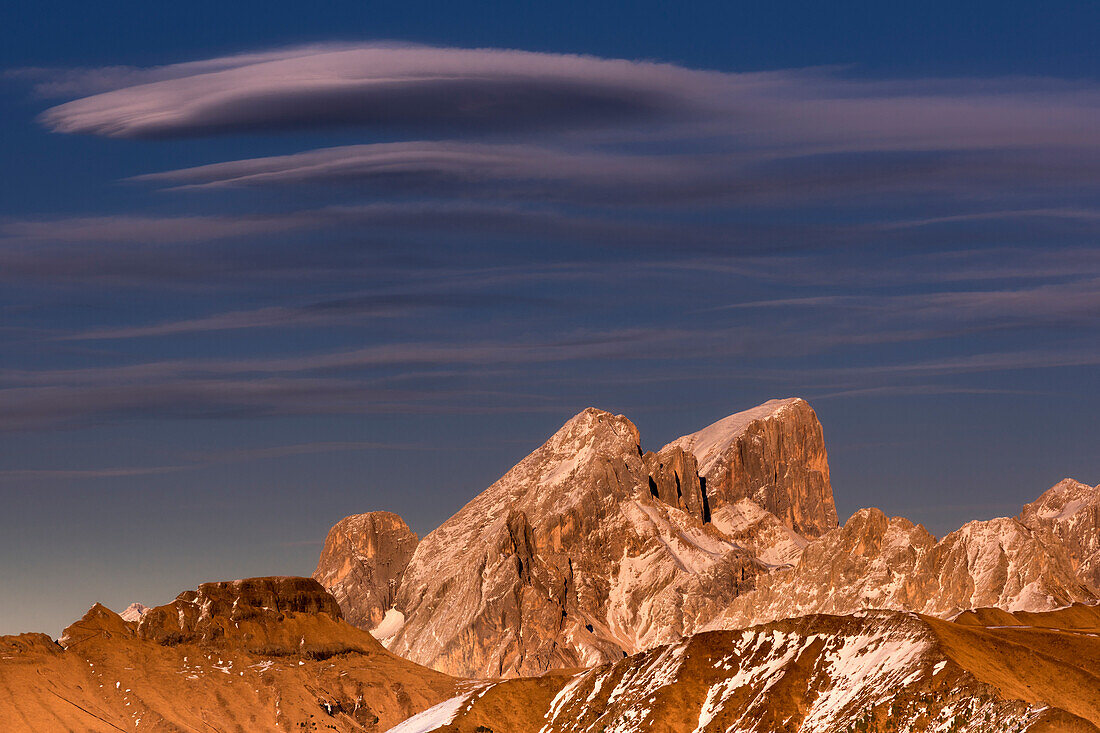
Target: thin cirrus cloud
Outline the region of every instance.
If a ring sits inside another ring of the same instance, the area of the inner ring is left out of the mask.
[[[225,359],[191,359],[51,370],[0,370],[0,422],[6,430],[24,430],[153,416],[164,418],[227,418],[396,412],[407,413],[457,410],[477,412],[532,408],[532,404],[549,398],[524,393],[501,382],[501,369],[576,361],[633,358],[685,345],[689,336],[679,331],[637,329],[579,334],[538,341],[461,343],[417,342],[382,344],[361,349],[267,358]],[[447,369],[409,378],[407,372],[388,376],[378,370],[416,365]],[[452,387],[456,373],[462,381]]]
[[[1100,156],[1047,151],[884,152],[783,157],[743,153],[663,154],[564,149],[532,144],[499,144],[452,140],[368,144],[318,149],[295,154],[224,162],[136,176],[134,181],[169,185],[176,190],[322,185],[348,187],[375,196],[518,199],[589,204],[663,205],[702,204],[781,205],[808,200],[850,198],[854,196],[927,193],[973,198],[994,193],[1018,195],[1039,189],[1095,188],[1100,172]]]
[[[536,303],[546,305],[546,299],[490,293],[451,293],[403,293],[360,295],[312,302],[295,306],[274,306],[220,313],[204,317],[169,321],[148,325],[95,329],[65,336],[59,340],[112,340],[240,330],[312,326],[328,326],[379,318],[400,318],[430,310],[473,308],[511,307]]]
[[[1063,325],[1076,322],[1095,323],[1100,314],[1100,279],[1085,279],[1071,282],[1020,288],[1007,288],[995,290],[940,292],[900,295],[830,295],[745,302],[724,306],[718,310],[799,308],[817,310],[846,311],[863,314],[878,321],[913,321],[927,323],[951,321],[961,324],[984,325],[1001,322],[1041,324],[1055,322]]]
[[[393,451],[398,450],[421,450],[432,449],[431,445],[420,443],[405,443],[370,441],[324,441],[309,443],[303,443],[211,451],[186,455],[190,462],[168,465],[134,466],[119,466],[95,468],[54,468],[50,469],[30,468],[0,470],[0,481],[95,479],[108,479],[138,476],[158,475],[202,469],[210,466],[339,452],[355,452],[375,450]]]

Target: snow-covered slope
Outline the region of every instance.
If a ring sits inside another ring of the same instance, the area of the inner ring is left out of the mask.
[[[137,601],[129,605],[126,609],[119,614],[124,621],[131,622],[138,622],[144,614],[150,609]]]

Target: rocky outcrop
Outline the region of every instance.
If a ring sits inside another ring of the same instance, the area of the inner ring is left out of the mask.
[[[120,613],[121,618],[128,622],[138,622],[149,608],[140,603],[136,602],[130,604],[125,610]]]
[[[927,584],[923,612],[941,616],[952,616],[963,610],[990,606],[1012,611],[1041,611],[1066,606],[1076,602],[1096,602],[1098,597],[1076,578],[1068,553],[1062,545],[1010,518],[998,518],[986,521],[973,521],[946,536],[936,545],[927,562],[916,570]]]
[[[368,630],[377,628],[393,605],[403,573],[418,544],[418,538],[399,515],[390,512],[376,511],[347,517],[332,527],[327,537],[313,578],[322,584],[336,599],[349,623]]]
[[[1032,530],[1049,534],[1064,548],[1080,582],[1086,585],[1096,594],[1100,596],[1100,486],[1091,487],[1072,479],[1064,479],[1046,492],[1035,501],[1025,506],[1017,519]]]
[[[136,625],[136,636],[162,644],[201,643],[244,647],[253,652],[274,655],[297,653],[323,657],[347,651],[339,642],[331,642],[332,631],[342,618],[340,607],[329,593],[313,579],[294,577],[264,577],[201,584],[196,590],[184,591],[171,603],[149,609]],[[318,639],[311,647],[304,641],[307,636]]]
[[[724,505],[750,499],[803,537],[815,538],[836,527],[838,522],[830,480],[822,428],[812,408],[804,400],[793,398],[766,402],[758,407],[729,416],[699,431],[679,438],[665,448],[675,446],[693,454],[698,462],[712,513]]]
[[[95,603],[83,617],[66,628],[58,640],[58,645],[67,649],[86,642],[93,638],[131,638],[135,636],[135,631],[132,625],[128,624],[121,616],[100,603]]]

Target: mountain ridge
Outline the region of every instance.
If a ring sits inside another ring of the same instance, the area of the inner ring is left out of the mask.
[[[866,608],[906,609],[948,618],[968,608],[991,606],[1014,610],[1041,610],[1100,599],[1100,490],[1065,479],[1014,517],[972,522],[938,540],[920,525],[868,507],[838,526],[822,428],[810,404],[799,398],[774,399],[669,442],[656,453],[642,450],[639,430],[625,417],[589,407],[572,418],[542,445],[418,543],[401,575],[383,636],[388,648],[415,661],[460,676],[485,677],[539,674],[550,669],[604,663],[703,630],[738,628],[811,613],[851,613]],[[326,543],[327,567],[341,555]],[[316,578],[330,571],[319,564]]]

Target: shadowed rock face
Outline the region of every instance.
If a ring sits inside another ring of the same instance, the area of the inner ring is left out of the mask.
[[[418,543],[418,538],[400,516],[389,512],[378,511],[348,517],[337,523],[329,532],[313,577],[333,594],[349,623],[368,630],[377,627],[383,620],[386,610],[392,607],[405,569]]]

